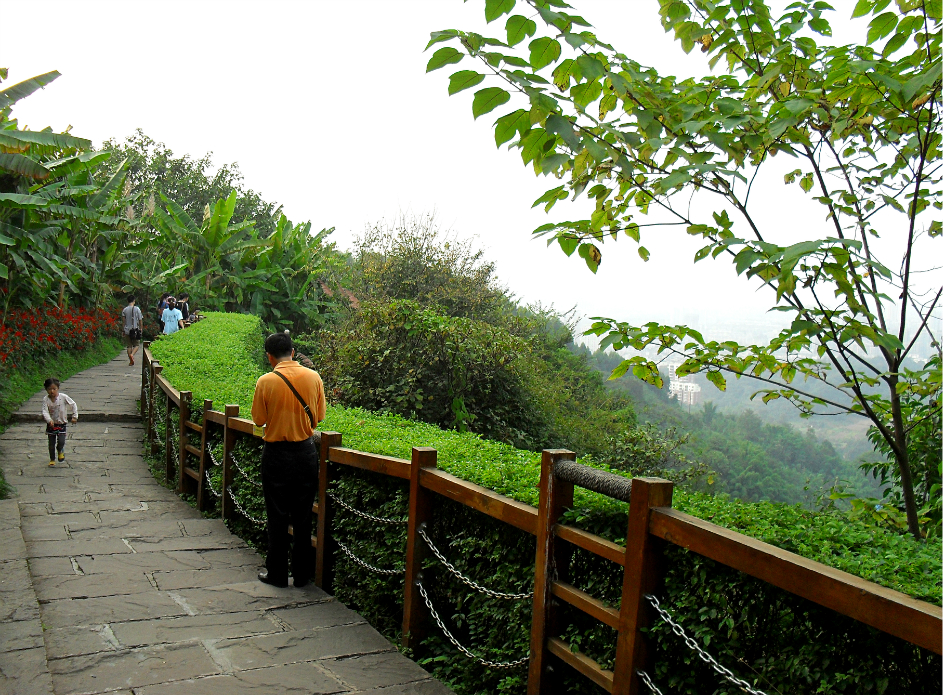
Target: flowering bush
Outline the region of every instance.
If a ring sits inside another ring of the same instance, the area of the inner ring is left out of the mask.
[[[101,309],[85,309],[79,308],[61,309],[54,305],[45,305],[32,309],[11,309],[0,327],[0,372],[15,368],[25,359],[35,359],[57,353],[62,350],[80,350],[93,343],[100,337],[117,337],[121,335],[121,324],[117,311],[111,313]]]

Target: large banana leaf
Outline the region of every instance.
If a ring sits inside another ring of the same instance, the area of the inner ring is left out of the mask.
[[[111,152],[106,151],[104,152],[85,152],[67,157],[48,162],[44,162],[44,166],[51,170],[55,177],[64,177],[81,170],[94,167],[110,158]]]
[[[24,98],[58,78],[61,74],[57,71],[52,71],[42,75],[36,76],[0,91],[0,110],[7,108],[21,99]]]
[[[49,177],[50,171],[43,165],[21,154],[6,153],[0,152],[0,170],[5,170],[24,177],[36,180],[44,180]]]
[[[35,155],[48,154],[66,150],[79,150],[88,149],[92,144],[90,140],[76,137],[66,133],[55,133],[48,130],[40,131],[24,131],[9,128],[0,130],[0,151],[14,153],[20,153],[28,151]]]
[[[124,183],[127,173],[127,168],[128,160],[126,157],[119,165],[113,174],[97,194],[93,195],[89,200],[89,206],[100,210],[109,208],[111,206]]]
[[[33,210],[34,209],[47,208],[50,204],[50,200],[39,196],[23,194],[9,193],[0,193],[0,207],[16,208]]]

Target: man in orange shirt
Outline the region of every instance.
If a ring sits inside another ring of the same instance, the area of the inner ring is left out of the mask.
[[[274,370],[258,379],[252,404],[252,419],[257,426],[264,427],[262,462],[262,483],[267,515],[268,551],[265,571],[259,573],[260,581],[275,586],[284,587],[288,586],[289,552],[288,524],[293,526],[291,548],[291,572],[295,587],[302,587],[308,583],[314,568],[314,559],[311,545],[312,507],[317,492],[319,453],[312,439],[315,428],[325,415],[326,407],[323,383],[318,373],[301,366],[294,359],[294,349],[288,333],[274,333],[265,340],[265,352]]]

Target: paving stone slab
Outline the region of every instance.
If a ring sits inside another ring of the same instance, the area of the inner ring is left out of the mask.
[[[104,624],[83,626],[47,629],[43,634],[45,640],[47,659],[51,660],[95,654],[102,652],[119,652],[119,646],[110,625]]]
[[[222,693],[229,695],[268,695],[274,693],[281,695],[331,695],[350,692],[350,690],[320,670],[317,663],[303,663],[242,672],[230,675],[212,676],[204,678],[150,686],[136,690],[136,695],[218,695]]]
[[[160,590],[165,591],[205,587],[216,587],[249,582],[257,579],[258,572],[261,567],[261,562],[256,565],[236,568],[186,570],[154,571],[151,576]]]
[[[11,560],[25,560],[27,556],[26,546],[20,528],[10,528],[5,530],[0,531],[0,562]]]
[[[398,652],[383,652],[385,653],[359,655],[347,658],[321,661],[320,665],[339,680],[359,690],[361,690],[407,684],[430,679],[429,674],[418,665]]]
[[[359,691],[365,695],[454,695],[452,690],[439,682],[430,678],[429,680],[401,685],[397,685],[388,687]]]
[[[241,548],[213,549],[197,551],[201,559],[208,563],[209,567],[213,569],[217,569],[229,567],[246,567],[244,566],[259,567],[262,563],[262,559],[256,552],[247,547]],[[175,552],[169,552],[168,555],[175,556]]]
[[[54,557],[50,558],[30,558],[28,562],[30,574],[34,578],[39,577],[61,575],[70,575],[76,573],[69,557]]]
[[[121,576],[126,573],[202,569],[210,569],[211,565],[197,551],[175,551],[173,552],[158,552],[143,554],[87,556],[74,556],[75,561],[81,572],[87,575],[104,574]]]
[[[373,628],[365,623],[321,629],[286,632],[234,640],[220,640],[212,644],[216,651],[238,671],[328,658],[335,658],[373,652],[392,651],[393,645]]]
[[[36,617],[26,620],[2,620],[2,628],[0,628],[0,652],[8,652],[28,649],[43,648],[44,644],[44,635],[37,607]]]
[[[57,695],[67,695],[130,688],[134,689],[146,685],[219,673],[218,667],[201,644],[186,644],[160,646],[114,652],[99,652],[94,654],[50,660],[49,665]]]
[[[268,610],[310,604],[330,599],[329,595],[313,585],[298,590],[293,587],[278,588],[256,581],[250,583],[229,585],[222,587],[211,587],[183,590],[171,592],[190,607],[194,614],[205,614],[254,610]]]
[[[0,531],[20,528],[21,524],[21,519],[19,510],[17,500],[13,499],[0,500]]]
[[[45,652],[43,647],[6,652],[0,652],[0,693],[7,695],[53,695],[53,683],[47,668]]]
[[[361,623],[365,622],[361,616],[334,599],[316,604],[278,609],[269,612],[294,630],[303,630]]]
[[[111,624],[111,629],[122,648],[128,648],[149,645],[209,639],[238,638],[280,632],[285,628],[259,611],[241,611],[243,612],[178,617],[116,623]]]
[[[94,540],[38,541],[25,543],[30,557],[73,556],[81,554],[126,554],[134,551],[119,539],[108,539],[104,540]]]
[[[64,627],[110,623],[122,621],[186,615],[188,611],[166,593],[153,590],[149,592],[122,596],[120,602],[108,597],[101,597],[82,599],[67,599],[53,600],[40,605],[43,623],[50,627]]]
[[[106,574],[64,575],[34,578],[33,585],[37,599],[41,601],[48,601],[68,598],[121,597],[130,594],[138,594],[155,589],[143,571],[128,572],[117,575]]]

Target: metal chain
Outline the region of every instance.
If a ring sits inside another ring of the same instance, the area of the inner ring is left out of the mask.
[[[246,481],[255,487],[261,489],[263,484],[257,482],[245,472],[245,470],[240,466],[238,462],[232,454],[230,454],[230,458],[238,472],[239,472]]]
[[[408,523],[408,519],[396,519],[374,516],[356,509],[337,497],[331,492],[326,492],[329,498],[343,508],[353,513],[366,519],[380,523],[399,525]]]
[[[232,501],[243,516],[248,520],[258,526],[263,526],[267,523],[263,520],[260,520],[253,517],[248,513],[244,507],[238,502],[230,486],[227,491]]]
[[[450,633],[433,607],[428,595],[424,587],[421,582],[417,581],[417,586],[430,613],[444,634],[454,646],[466,656],[490,668],[505,669],[509,669],[518,667],[529,661],[529,655],[512,662],[494,662],[483,659],[476,655],[459,643],[455,637]]]
[[[205,477],[207,485],[209,490],[215,498],[220,498],[220,493],[215,490],[211,481],[210,473],[209,469],[205,469]]]
[[[210,458],[211,462],[214,467],[217,467],[221,464],[217,460],[214,455],[212,446],[207,446],[207,452]]]
[[[533,593],[512,594],[495,591],[482,586],[473,580],[465,576],[450,563],[445,558],[432,542],[426,533],[424,528],[420,527],[417,531],[425,541],[433,553],[446,568],[454,575],[468,586],[480,592],[497,598],[509,600],[521,600],[533,597]]]
[[[390,575],[397,575],[405,573],[405,568],[391,570],[378,568],[365,562],[359,558],[345,545],[339,541],[335,540],[335,542],[342,551],[355,563],[368,570],[379,574]]]
[[[689,649],[696,652],[700,659],[711,666],[717,673],[750,695],[767,695],[762,691],[754,689],[745,681],[738,678],[728,669],[720,664],[709,654],[702,649],[693,638],[687,635],[681,625],[674,621],[669,613],[661,607],[656,597],[652,595],[646,595],[646,597],[665,622],[671,626],[673,632],[684,640]]]
[[[646,672],[638,670],[636,672],[643,682],[650,690],[650,691],[656,695],[663,695],[660,690],[656,687]]]

